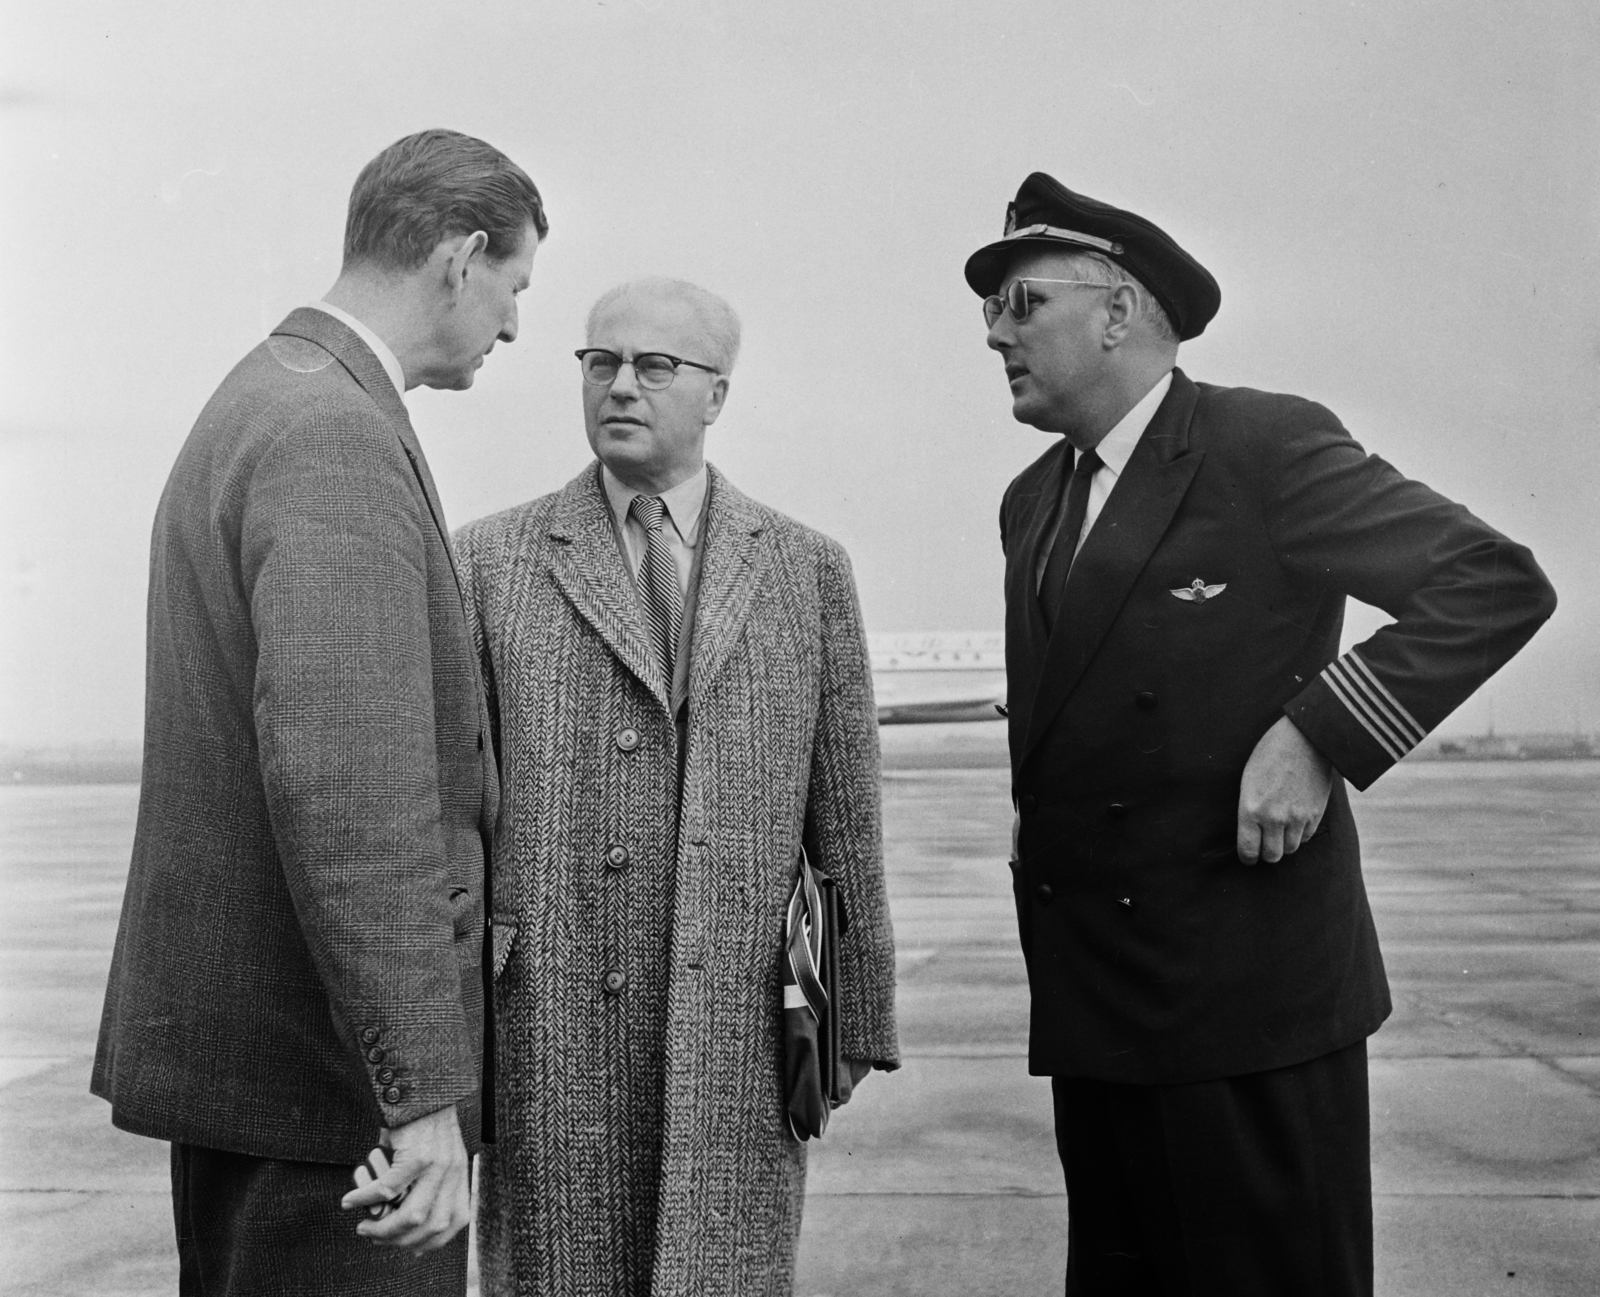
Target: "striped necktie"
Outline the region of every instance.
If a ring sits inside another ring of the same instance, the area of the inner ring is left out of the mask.
[[[665,505],[659,496],[636,495],[630,504],[629,513],[646,531],[645,553],[637,576],[651,636],[662,670],[665,689],[671,694],[683,608],[683,593],[679,585],[677,565],[664,533]]]

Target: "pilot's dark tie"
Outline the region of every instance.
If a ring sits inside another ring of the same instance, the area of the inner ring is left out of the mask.
[[[1095,450],[1078,453],[1077,461],[1066,491],[1065,514],[1047,562],[1039,590],[1039,596],[1047,628],[1053,630],[1060,610],[1068,577],[1086,515],[1092,478],[1103,463]]]

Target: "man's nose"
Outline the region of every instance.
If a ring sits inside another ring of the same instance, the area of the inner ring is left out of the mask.
[[[508,343],[514,342],[519,333],[519,315],[517,303],[513,300],[510,306],[507,319],[499,334],[499,340]]]
[[[1004,312],[989,326],[986,336],[986,346],[1001,353],[1015,341],[1008,325],[1008,314]]]
[[[616,376],[611,385],[611,395],[625,399],[633,399],[639,396],[640,390],[637,380],[637,373],[633,362],[620,362]]]

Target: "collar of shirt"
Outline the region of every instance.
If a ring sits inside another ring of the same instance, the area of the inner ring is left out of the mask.
[[[365,324],[349,313],[325,301],[320,300],[310,304],[312,309],[317,309],[332,316],[351,328],[377,358],[394,387],[398,396],[404,401],[406,392],[404,371],[391,349]]]
[[[708,487],[708,469],[703,463],[699,470],[683,482],[660,494],[667,514],[683,545],[692,550],[696,545]],[[642,494],[620,482],[607,466],[602,464],[602,483],[619,532],[626,535],[631,503],[636,496]]]
[[[1102,462],[1103,470],[1109,470],[1109,477],[1113,479],[1120,476],[1144,432],[1171,386],[1173,372],[1169,370],[1118,422],[1095,448]]]

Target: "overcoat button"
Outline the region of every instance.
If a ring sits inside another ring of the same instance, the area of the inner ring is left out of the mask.
[[[612,996],[619,995],[625,987],[627,981],[626,974],[620,969],[611,969],[604,976],[603,983],[605,991]]]
[[[1157,705],[1157,697],[1153,692],[1143,691],[1135,694],[1135,701],[1138,708],[1147,711],[1155,709]]]
[[[607,848],[605,855],[606,864],[613,869],[622,869],[629,863],[630,854],[627,848],[620,844],[613,844]]]
[[[625,752],[631,752],[639,746],[640,737],[637,731],[631,728],[625,728],[616,735],[616,743],[618,748]]]
[[[387,1103],[392,1104],[398,1104],[402,1098],[402,1093],[399,1087],[395,1086],[389,1086],[384,1092],[384,1098]]]
[[[363,1042],[369,1045],[375,1044],[380,1039],[380,1031],[375,1027],[370,1026],[362,1030],[361,1034],[361,1038]]]
[[[1114,898],[1118,904],[1131,909],[1134,904],[1132,898],[1128,897],[1118,897]]]
[[[1022,813],[1032,815],[1037,809],[1037,799],[1035,795],[1029,794],[1024,794],[1019,800],[1019,808]]]
[[[1040,883],[1036,890],[1036,894],[1041,904],[1050,904],[1053,898],[1053,888],[1047,883]]]
[[[393,1082],[395,1078],[395,1073],[392,1068],[383,1067],[378,1070],[377,1075],[378,1081],[382,1084],[387,1085]]]
[[[1108,814],[1114,819],[1122,819],[1128,814],[1129,808],[1126,804],[1120,803],[1113,803],[1108,806]]]
[[[368,1049],[366,1056],[369,1062],[376,1064],[382,1062],[385,1057],[385,1051],[380,1047],[375,1046]]]

